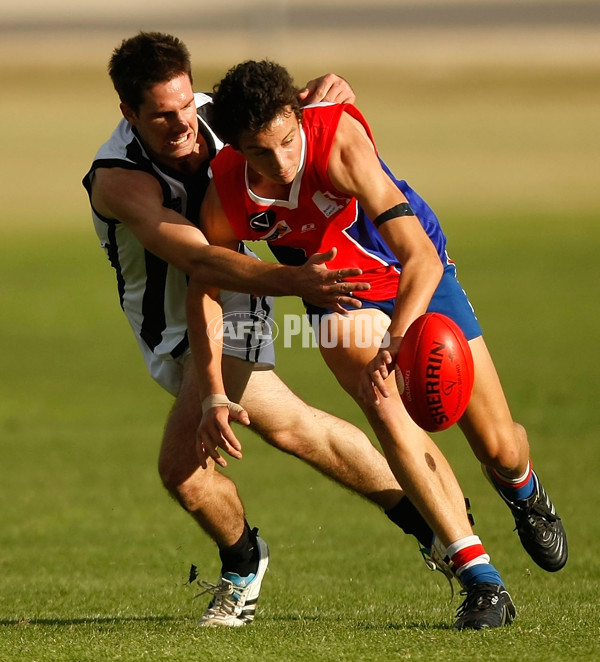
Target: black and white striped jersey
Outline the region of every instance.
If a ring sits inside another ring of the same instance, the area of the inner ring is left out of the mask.
[[[162,363],[180,359],[188,350],[186,311],[185,304],[188,279],[184,273],[148,251],[125,225],[116,220],[103,217],[92,207],[93,222],[100,243],[116,273],[120,304],[135,334],[152,376],[171,392],[178,391],[178,384],[161,378],[161,372],[169,369]],[[83,182],[91,201],[92,182],[96,169],[116,167],[141,170],[154,176],[160,184],[163,192],[164,206],[180,213],[196,225],[202,200],[209,182],[209,159],[191,177],[152,161],[131,125],[123,118],[107,142],[101,146]],[[209,126],[208,119],[212,108],[211,97],[197,92],[195,96],[200,131],[209,149],[210,158],[215,156],[223,144]],[[245,356],[246,360],[258,361],[258,356]],[[236,308],[240,307],[240,297],[249,295],[237,295]],[[272,309],[271,304],[265,300],[266,305]],[[256,300],[251,304],[256,307]]]

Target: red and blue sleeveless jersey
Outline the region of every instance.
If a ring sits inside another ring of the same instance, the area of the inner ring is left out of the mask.
[[[329,178],[328,163],[335,135],[342,113],[346,112],[362,123],[372,141],[372,134],[363,116],[354,106],[347,104],[320,104],[304,108],[301,127],[303,144],[301,166],[291,185],[288,200],[260,198],[247,185],[245,158],[229,146],[225,147],[211,163],[213,179],[226,215],[237,238],[241,240],[267,241],[274,255],[282,264],[301,265],[313,254],[325,252],[334,246],[338,255],[326,265],[331,269],[355,267],[362,269],[361,281],[370,282],[371,288],[364,298],[379,301],[395,297],[402,266],[355,198],[335,189]],[[443,262],[447,260],[445,253],[446,241],[434,212],[405,182],[397,180],[382,160],[381,166],[404,194],[435,246]]]

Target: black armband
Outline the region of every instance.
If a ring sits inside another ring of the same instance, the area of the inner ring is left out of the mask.
[[[375,218],[373,222],[376,228],[379,228],[384,223],[396,217],[409,216],[415,216],[414,212],[408,203],[401,203],[383,212]]]

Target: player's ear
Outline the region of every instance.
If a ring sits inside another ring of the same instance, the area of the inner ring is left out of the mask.
[[[122,113],[124,118],[131,124],[135,124],[137,117],[137,115],[126,103],[122,102],[120,104],[120,109]]]

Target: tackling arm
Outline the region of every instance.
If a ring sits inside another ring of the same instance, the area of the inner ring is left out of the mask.
[[[147,173],[120,168],[100,169],[96,171],[92,187],[92,203],[98,212],[108,218],[116,219],[128,226],[146,249],[204,284],[239,292],[260,295],[284,296],[288,295],[299,296],[318,305],[333,308],[344,303],[360,307],[360,302],[344,295],[350,292],[369,289],[366,283],[337,282],[359,275],[360,269],[327,270],[325,263],[333,258],[328,254],[316,256],[300,268],[259,261],[221,246],[209,245],[205,235],[182,215],[163,206],[162,190],[156,179]]]
[[[336,248],[325,253],[313,255],[305,264],[299,267],[282,267],[286,271],[276,271],[274,279],[291,277],[292,282],[278,286],[286,289],[286,293],[298,296],[317,306],[334,310],[343,314],[347,312],[344,306],[360,308],[361,302],[348,294],[353,292],[364,291],[371,287],[366,283],[337,282],[347,278],[355,277],[362,273],[360,269],[352,268],[329,271],[324,264],[335,257]],[[235,235],[224,210],[214,182],[210,181],[201,210],[201,227],[211,246],[226,248],[231,252],[237,250],[239,241]],[[251,290],[251,294],[264,294],[265,292]],[[253,262],[264,263],[252,258],[246,258]],[[234,287],[224,288],[241,291]],[[333,275],[334,281],[330,281]]]
[[[219,247],[209,246],[203,233],[179,213],[164,207],[162,190],[157,180],[147,173],[118,168],[100,169],[96,172],[92,188],[92,204],[104,216],[115,219],[127,225],[146,249],[190,275],[200,279],[207,284],[249,293],[280,295],[290,294],[279,281],[277,270],[280,265],[259,264],[246,256],[231,252]]]

